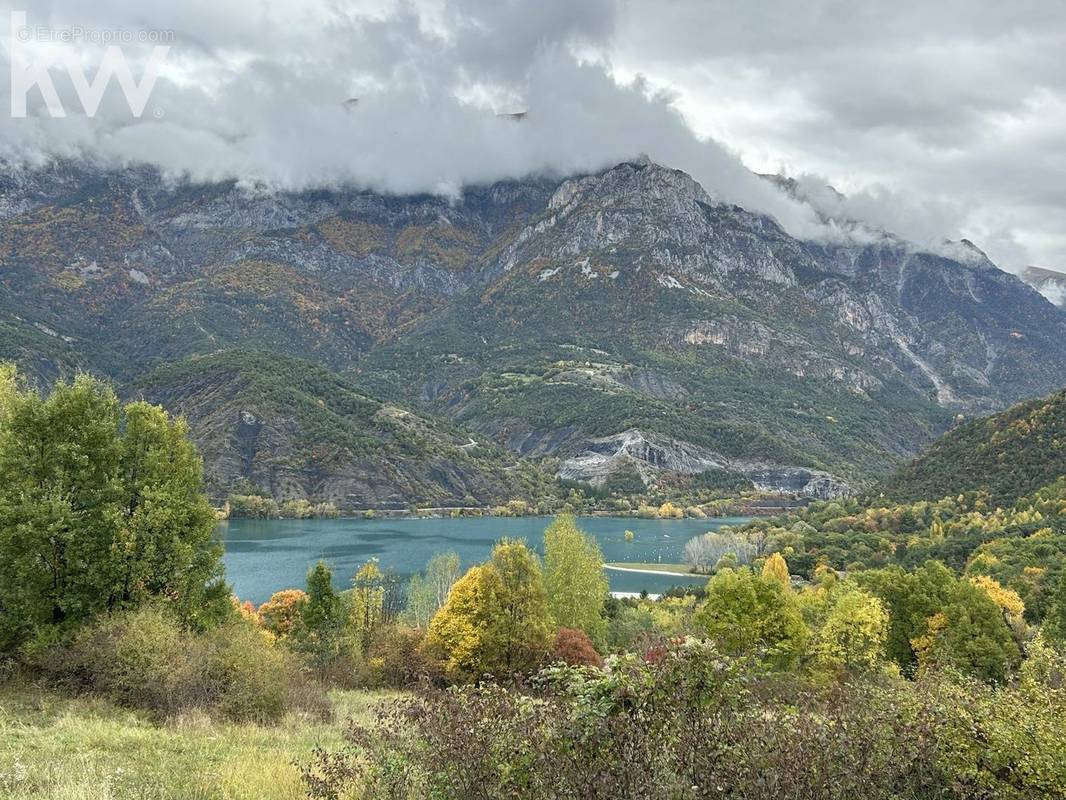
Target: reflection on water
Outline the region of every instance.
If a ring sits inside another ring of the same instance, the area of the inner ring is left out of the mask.
[[[464,568],[489,558],[493,543],[502,537],[523,538],[540,552],[543,531],[551,519],[546,517],[504,518],[374,520],[352,519],[326,520],[231,520],[218,526],[224,544],[227,577],[239,597],[259,603],[281,588],[304,586],[306,572],[319,558],[334,568],[336,584],[343,589],[359,566],[371,557],[377,557],[384,568],[392,568],[405,577],[422,569],[435,553],[453,550],[459,554]],[[684,544],[693,536],[728,525],[746,523],[746,518],[725,518],[710,520],[647,520],[628,518],[581,517],[579,525],[597,539],[607,562],[680,562]],[[659,593],[678,583],[703,581],[707,579],[607,571],[612,591]],[[635,541],[625,542],[624,533],[627,529],[635,532]]]

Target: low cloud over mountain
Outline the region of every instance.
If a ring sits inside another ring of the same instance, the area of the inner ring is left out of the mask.
[[[806,238],[840,238],[842,232],[807,205],[754,176],[751,170],[793,173],[812,186],[833,184],[848,196],[832,200],[834,215],[885,228],[926,246],[967,236],[1010,270],[1028,263],[1065,263],[1066,246],[1056,225],[1066,205],[1052,162],[1062,158],[1063,76],[1056,59],[1066,35],[1066,19],[1053,3],[1012,5],[1009,20],[995,3],[897,6],[809,4],[801,21],[780,2],[722,15],[719,3],[586,2],[493,3],[484,1],[303,3],[271,6],[246,0],[223,4],[196,1],[153,10],[151,29],[174,33],[170,51],[143,117],[134,119],[114,82],[94,119],[86,118],[64,68],[50,71],[69,116],[50,118],[36,89],[31,92],[29,119],[0,118],[0,153],[13,162],[38,164],[53,157],[89,157],[111,163],[145,161],[197,180],[237,178],[251,186],[295,189],[349,183],[393,193],[427,192],[455,197],[463,185],[539,173],[562,175],[595,170],[641,153],[689,172],[719,198],[776,217],[791,233]],[[104,46],[82,39],[68,45],[39,41],[38,30],[139,31],[148,28],[138,2],[53,0],[27,11],[35,35],[23,50],[47,64],[73,52],[88,69],[99,63]],[[152,47],[134,43],[122,46],[138,77]]]

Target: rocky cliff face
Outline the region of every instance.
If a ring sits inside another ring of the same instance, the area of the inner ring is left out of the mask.
[[[521,265],[538,264],[534,279],[549,291],[552,285],[646,283],[685,298],[684,305],[727,298],[744,304],[750,313],[661,320],[685,346],[718,348],[736,358],[764,361],[798,376],[832,381],[855,393],[879,388],[887,373],[942,406],[981,409],[1057,386],[1066,371],[1066,350],[1060,343],[1066,320],[1016,278],[999,270],[968,241],[953,246],[953,257],[921,251],[887,234],[874,242],[828,245],[794,240],[769,218],[717,203],[686,174],[643,161],[623,164],[600,175],[565,181],[551,196],[546,211],[511,238],[494,265],[505,273]]]
[[[665,436],[630,430],[617,435],[584,441],[571,447],[578,454],[562,461],[558,473],[561,478],[602,488],[615,476],[628,473],[637,475],[645,486],[654,485],[665,474],[671,473],[689,476],[711,473],[731,473],[746,478],[752,487],[763,491],[791,493],[817,499],[829,499],[849,495],[852,490],[847,483],[829,474],[801,467],[733,459],[703,448]]]
[[[888,235],[830,244],[795,239],[767,217],[724,204],[684,173],[639,159],[590,176],[509,182],[467,189],[460,198],[389,197],[358,191],[275,193],[229,184],[191,185],[167,181],[148,169],[104,172],[68,164],[35,173],[9,173],[0,183],[0,352],[45,379],[83,367],[108,375],[132,391],[161,364],[236,350],[301,357],[339,374],[364,395],[454,427],[460,441],[473,436],[530,457],[558,456],[563,476],[598,481],[617,464],[651,482],[662,472],[688,473],[705,463],[740,471],[754,482],[828,496],[844,481],[866,481],[919,451],[953,419],[1066,385],[1066,314],[1021,281],[1000,271],[968,242],[930,254]],[[195,403],[201,420],[227,419],[224,453],[207,447],[208,468],[219,486],[243,476],[319,498],[329,493],[360,495],[355,483],[378,483],[364,495],[418,500],[428,485],[372,466],[342,489],[343,459],[318,459],[297,481],[262,465],[287,463],[287,446],[312,439],[306,429],[208,392]],[[451,451],[432,468],[453,495],[473,488],[449,470],[462,459]],[[172,404],[182,400],[180,386],[157,395]]]
[[[1019,277],[1042,294],[1050,301],[1060,307],[1066,307],[1066,273],[1035,267],[1028,267],[1021,273]]]

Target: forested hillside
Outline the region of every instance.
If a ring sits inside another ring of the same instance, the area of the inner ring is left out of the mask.
[[[938,499],[947,495],[969,492],[986,492],[994,504],[1008,504],[1066,475],[1066,391],[1046,398],[1020,403],[999,414],[962,424],[935,442],[924,454],[880,485],[875,492],[896,503]]]

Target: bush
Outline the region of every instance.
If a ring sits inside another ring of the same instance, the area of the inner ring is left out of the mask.
[[[792,674],[767,674],[751,668],[751,662],[727,658],[707,644],[691,641],[666,648],[653,665],[631,657],[610,660],[603,671],[557,665],[542,672],[530,693],[487,684],[408,695],[378,707],[373,724],[351,728],[347,749],[334,753],[319,752],[303,775],[312,798],[335,798],[358,786],[361,799],[461,797],[539,800],[645,798],[779,800],[783,798],[863,798],[867,800],[1027,800],[1066,796],[1066,721],[1063,692],[1039,681],[999,688],[948,672],[929,676],[916,683],[878,676],[827,685]]]
[[[456,797],[607,800],[642,797],[698,798],[741,797],[751,800],[828,797],[884,799],[950,797],[950,780],[934,765],[935,743],[910,687],[904,683],[848,685],[824,690],[793,677],[756,677],[742,662],[726,659],[705,644],[692,643],[667,649],[655,665],[630,658],[612,660],[603,672],[557,665],[541,673],[537,697],[491,684],[432,692],[382,705],[371,727],[352,727],[348,751],[320,754],[304,773],[311,797],[333,799],[356,785],[366,800],[390,797]]]
[[[147,710],[162,715],[174,712],[187,703],[191,662],[185,634],[171,618],[155,608],[147,608],[117,616],[104,616],[79,631],[70,642],[54,644],[43,650],[35,665],[54,681],[69,689],[103,694],[120,705]]]
[[[148,608],[117,615],[104,615],[80,630],[71,640],[40,648],[32,663],[48,680],[66,689],[100,694],[123,706],[146,710],[162,717],[195,708],[236,720],[275,722],[292,709],[320,715],[328,714],[328,703],[322,689],[306,673],[297,657],[280,647],[273,646],[266,633],[244,621],[234,621],[201,634],[188,633],[158,609]]]
[[[303,680],[296,657],[281,648],[273,646],[262,632],[251,626],[241,623],[234,623],[211,631],[198,638],[194,656],[195,688],[201,695],[198,704],[215,709],[230,720],[264,723],[278,721],[289,709],[296,697],[295,686]]]
[[[363,671],[361,685],[372,688],[401,688],[410,686],[427,679],[440,679],[441,667],[437,662],[425,654],[422,644],[424,637],[424,631],[402,625],[393,625],[381,631],[369,649]]]
[[[557,633],[554,641],[551,654],[554,661],[560,661],[572,666],[588,666],[601,667],[604,660],[596,650],[591,640],[582,629],[560,628]]]
[[[1029,680],[1017,685],[994,687],[973,678],[956,674],[940,674],[919,681],[918,689],[932,717],[938,720],[937,737],[938,762],[952,778],[958,792],[965,797],[1019,800],[1066,797],[1066,716],[1061,712],[1066,705],[1066,692],[1040,681]]]

